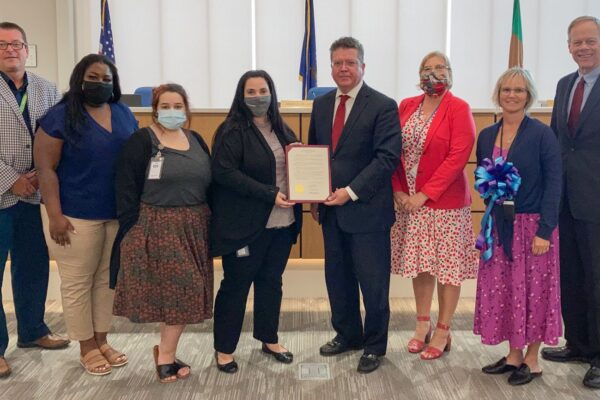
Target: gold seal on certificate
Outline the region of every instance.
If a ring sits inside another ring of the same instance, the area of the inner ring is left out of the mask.
[[[289,187],[288,201],[301,202],[324,202],[331,193],[330,167],[329,160],[329,147],[318,145],[299,145],[286,145],[286,163],[288,175],[288,189]]]

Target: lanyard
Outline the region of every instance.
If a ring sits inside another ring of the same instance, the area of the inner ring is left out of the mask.
[[[503,147],[502,149],[503,143],[503,123],[500,127],[500,155],[504,160]],[[508,152],[510,149],[510,145],[512,145],[512,141],[507,150],[507,155],[508,157]]]
[[[24,111],[27,103],[28,97],[28,95],[26,91],[22,98],[20,103],[19,108],[22,115]]]

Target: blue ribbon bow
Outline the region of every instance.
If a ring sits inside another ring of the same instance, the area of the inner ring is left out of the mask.
[[[516,167],[514,167],[512,162],[505,161],[501,155],[492,162],[489,158],[484,159],[481,166],[477,167],[475,171],[475,188],[480,194],[481,198],[488,201],[486,210],[481,222],[481,230],[477,238],[476,244],[476,248],[482,251],[481,258],[485,261],[489,260],[492,256],[493,252],[493,242],[492,231],[493,219],[491,216],[491,212],[495,204],[501,205],[506,200],[514,200],[521,183],[521,178]]]

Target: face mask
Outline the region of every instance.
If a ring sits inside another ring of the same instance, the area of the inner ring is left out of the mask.
[[[449,80],[446,78],[438,79],[433,73],[421,75],[420,88],[427,94],[431,96],[439,96],[445,92],[449,86]]]
[[[84,101],[89,105],[94,107],[98,107],[105,103],[109,101],[112,96],[113,92],[113,84],[111,83],[98,82],[84,81],[82,87],[84,97]]]
[[[243,98],[245,103],[255,117],[260,117],[266,115],[267,112],[271,103],[271,95],[264,95],[266,96],[247,97]]]
[[[158,110],[158,115],[157,119],[160,124],[164,127],[169,130],[175,130],[181,128],[187,119],[186,114],[184,110],[170,109],[165,109],[163,110]]]

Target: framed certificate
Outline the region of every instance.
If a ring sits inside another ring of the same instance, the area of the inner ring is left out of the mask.
[[[331,193],[331,182],[329,152],[329,146],[319,145],[288,145],[286,148],[286,161],[288,181],[288,201],[312,203],[324,202]]]

